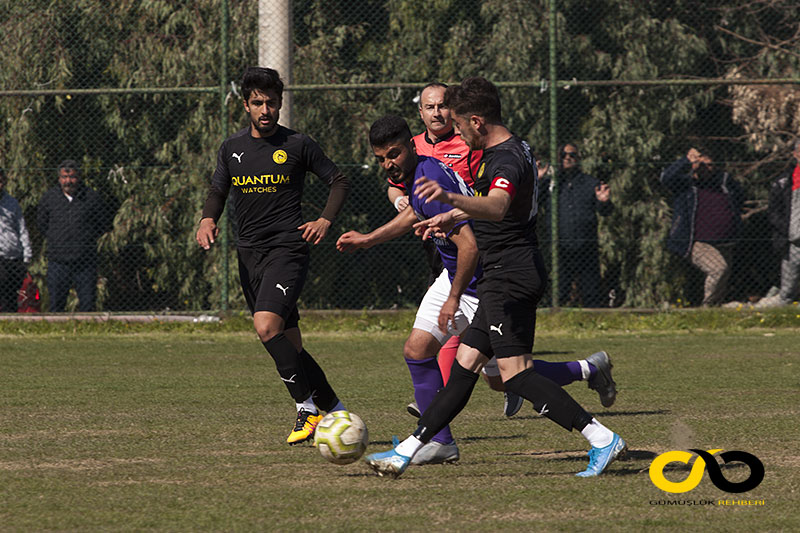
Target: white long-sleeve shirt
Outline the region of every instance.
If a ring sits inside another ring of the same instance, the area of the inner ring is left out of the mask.
[[[0,259],[22,259],[28,264],[32,258],[32,250],[28,232],[22,211],[16,199],[4,191],[0,191]]]

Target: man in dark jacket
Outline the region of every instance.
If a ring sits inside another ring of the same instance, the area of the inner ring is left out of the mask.
[[[790,304],[797,295],[798,287],[800,280],[800,139],[796,139],[793,145],[793,151],[794,165],[775,180],[770,188],[768,215],[770,223],[773,229],[772,240],[774,249],[781,259],[781,274],[780,289],[777,294],[763,298],[754,306],[758,308],[776,307]]]
[[[586,307],[606,307],[607,303],[602,286],[599,263],[597,215],[608,216],[613,210],[609,185],[581,171],[580,166],[580,155],[577,147],[573,142],[563,146],[560,152],[561,161],[558,177],[558,230],[559,304],[564,305],[570,304],[573,282],[576,283],[578,300]],[[546,194],[549,189],[550,177],[543,177],[539,189],[541,194]]]
[[[39,229],[47,242],[47,283],[49,294],[49,311],[54,312],[64,312],[70,287],[75,286],[79,302],[78,311],[85,312],[95,311],[97,275],[97,260],[96,245],[98,238],[110,228],[111,213],[99,194],[81,183],[80,169],[74,160],[66,160],[58,166],[58,185],[45,192],[38,207],[37,220]]]
[[[743,204],[743,193],[739,184],[727,173],[718,168],[708,150],[691,148],[686,155],[666,168],[661,175],[661,182],[673,193],[673,218],[666,246],[675,253],[690,260],[693,265],[705,273],[703,306],[719,305],[725,296],[730,275],[733,246],[741,225],[741,212]]]

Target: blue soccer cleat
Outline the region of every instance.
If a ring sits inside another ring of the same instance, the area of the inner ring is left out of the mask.
[[[370,467],[380,476],[390,476],[396,479],[403,473],[410,464],[411,458],[397,453],[393,447],[392,449],[385,452],[381,452],[368,455],[365,460]],[[399,444],[395,436],[393,443],[395,447]]]
[[[575,475],[579,477],[592,477],[600,475],[613,461],[624,456],[627,451],[627,445],[625,441],[615,433],[612,442],[608,446],[601,448],[593,447],[588,453],[590,460],[586,470]]]

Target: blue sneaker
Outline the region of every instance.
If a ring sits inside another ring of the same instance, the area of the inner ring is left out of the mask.
[[[411,458],[397,453],[394,448],[385,452],[381,452],[368,455],[365,460],[370,467],[380,476],[390,476],[396,479],[404,472],[410,463]],[[393,443],[395,447],[399,444],[397,438],[393,436]]]
[[[625,441],[615,433],[612,442],[608,446],[601,448],[594,447],[587,453],[590,459],[589,464],[586,470],[575,475],[579,477],[592,477],[600,475],[613,461],[624,456],[627,451],[627,445]]]

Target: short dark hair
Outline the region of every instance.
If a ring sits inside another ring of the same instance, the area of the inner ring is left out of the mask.
[[[241,87],[244,100],[247,101],[254,90],[264,93],[271,90],[276,92],[279,98],[282,99],[282,94],[284,86],[279,74],[276,70],[264,67],[247,67],[242,75]]]
[[[57,171],[60,176],[61,170],[74,170],[78,174],[80,174],[80,168],[77,162],[70,159],[68,159],[61,162],[58,167]]]
[[[458,115],[476,115],[484,117],[490,123],[501,123],[501,107],[499,93],[495,85],[483,77],[471,77],[463,80],[460,85],[448,87],[444,97],[444,104]]]
[[[377,147],[383,147],[395,142],[407,142],[411,140],[412,136],[410,129],[406,121],[402,117],[395,115],[385,115],[374,122],[370,128],[369,135],[370,145]]]

